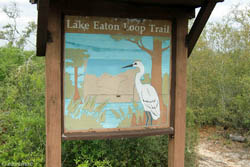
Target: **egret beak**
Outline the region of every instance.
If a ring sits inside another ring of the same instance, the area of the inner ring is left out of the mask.
[[[129,65],[122,67],[123,68],[133,67],[133,64]]]

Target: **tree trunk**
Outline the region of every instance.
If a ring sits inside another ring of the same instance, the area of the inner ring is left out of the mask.
[[[153,121],[153,124],[159,124],[159,123],[163,124],[167,122],[167,109],[163,102],[162,93],[162,41],[158,39],[154,38],[153,43],[153,49],[151,57],[152,57],[152,67],[151,78],[151,82],[152,86],[156,89],[159,99],[160,105],[160,111],[161,109],[160,116],[160,120]]]
[[[78,67],[76,66],[74,67],[74,71],[75,77],[74,75],[75,83],[75,90],[73,100],[76,101],[80,99],[78,88],[77,83],[78,85]]]

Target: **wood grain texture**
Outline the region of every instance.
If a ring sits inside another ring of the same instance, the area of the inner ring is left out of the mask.
[[[172,23],[172,48],[171,65],[171,79],[170,81],[171,85],[170,90],[170,127],[174,127],[175,110],[175,95],[176,79],[176,20],[173,20]]]
[[[46,60],[46,167],[61,167],[61,16],[60,11],[57,7],[56,1],[53,1],[50,6],[48,24],[48,29],[52,36],[53,41],[51,43],[47,43]]]
[[[177,34],[176,39],[176,75],[175,100],[174,131],[174,136],[170,136],[169,141],[169,149],[168,154],[169,158],[168,165],[170,167],[184,167],[184,162],[185,140],[185,129],[186,125],[185,121],[186,115],[186,87],[187,57],[187,48],[185,45],[185,38],[187,34],[188,24],[188,19],[186,18],[179,18],[181,19],[177,19],[176,24],[177,28],[176,33]]]
[[[63,139],[66,140],[84,140],[101,139],[105,139],[118,138],[122,138],[127,137],[125,138],[137,137],[150,136],[154,135],[173,134],[173,128],[156,129],[150,128],[152,129],[142,130],[128,130],[119,132],[115,131],[111,132],[94,132],[96,131],[85,133],[64,133],[63,135]]]
[[[44,1],[39,1],[38,6],[38,16],[37,33],[37,39],[36,43],[37,47],[36,54],[38,56],[45,56],[46,49],[47,35],[48,20],[49,6],[49,0],[42,0]]]

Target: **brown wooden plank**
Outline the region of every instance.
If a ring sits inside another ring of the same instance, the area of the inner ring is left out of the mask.
[[[129,3],[146,4],[157,4],[173,6],[185,6],[198,7],[206,0],[114,0],[117,1],[125,2]]]
[[[186,7],[185,6],[173,7],[158,4],[150,5],[135,4],[118,2],[119,1],[101,0],[94,0],[88,1],[88,3],[85,2],[87,1],[77,0],[72,1],[70,0],[63,0],[62,5],[63,3],[63,10],[65,14],[79,15],[88,16],[98,16],[109,17],[132,18],[136,18],[159,19],[171,19],[177,17],[181,17],[184,15],[188,15],[190,19],[191,18],[195,17],[195,12],[194,8]]]
[[[161,125],[163,124],[160,125],[156,125],[145,127],[139,126],[124,128],[104,128],[94,129],[78,130],[70,130],[64,129],[64,133],[93,133],[91,132],[98,133],[115,132],[124,133],[122,132],[138,131],[142,131],[143,134],[143,131],[158,130],[164,129],[168,129],[170,127],[166,124]]]
[[[51,7],[49,13],[48,25],[48,29],[51,33],[53,40],[51,43],[47,43],[46,60],[46,167],[61,167],[61,15],[60,10],[54,0],[52,4],[51,2]]]
[[[139,137],[146,136],[158,135],[169,134],[173,134],[173,128],[166,128],[164,129],[150,129],[142,131],[143,130],[135,130],[116,132],[98,132],[82,133],[64,133],[63,135],[63,139],[66,140],[74,140],[79,139],[84,140],[97,139],[101,139],[120,138],[124,138],[124,136],[129,137],[136,137],[141,136]],[[125,134],[127,135],[124,135]]]
[[[64,77],[65,71],[64,67],[65,59],[64,61],[65,54],[64,56],[65,42],[65,38],[64,21],[64,17],[62,14],[61,19],[62,17],[61,28],[61,107],[62,111],[61,114],[61,134],[65,133],[64,132],[64,104],[65,106],[64,101]]]
[[[48,18],[49,6],[49,0],[42,0],[44,1],[39,1],[38,6],[38,18],[37,35],[37,46],[36,55],[39,56],[45,56],[46,49],[47,35]]]
[[[176,82],[176,20],[173,20],[172,23],[172,48],[171,65],[171,80],[170,97],[170,127],[174,127],[175,110],[175,98]]]
[[[120,2],[139,4],[151,4],[149,5],[157,4],[173,6],[185,6],[196,7],[200,7],[205,0],[110,0],[108,1]],[[35,4],[33,3],[37,3],[38,0],[34,0],[30,0],[30,3]],[[42,0],[39,0],[40,1]]]
[[[184,161],[185,139],[185,127],[186,102],[186,87],[187,57],[187,49],[185,45],[185,38],[187,34],[188,24],[188,19],[186,18],[179,18],[181,19],[177,19],[176,24],[177,28],[176,32],[177,36],[176,37],[176,77],[175,100],[175,107],[174,136],[170,136],[169,141],[169,149],[168,153],[169,159],[168,166],[171,167],[184,167]]]
[[[222,2],[225,0],[207,0],[209,1],[205,1],[201,8],[189,33],[186,40],[188,47],[188,57],[190,56],[193,49],[199,37],[202,32],[213,10],[216,5],[217,2]]]

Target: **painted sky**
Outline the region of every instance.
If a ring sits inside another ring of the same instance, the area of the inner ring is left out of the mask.
[[[95,75],[99,77],[106,73],[114,76],[127,70],[121,67],[131,64],[136,60],[140,60],[144,65],[145,69],[145,73],[151,73],[151,56],[146,53],[146,52],[142,50],[136,45],[126,40],[115,41],[110,35],[106,34],[92,34],[66,33],[65,38],[65,48],[72,48],[85,49],[90,56],[88,60],[88,64],[86,73],[89,74]],[[168,51],[163,52],[162,65],[162,74],[167,73],[169,74],[170,66],[170,50],[166,50]],[[142,38],[143,43],[145,47],[152,50],[153,46],[153,37],[147,36]],[[65,71],[71,74],[71,79],[74,86],[74,67],[67,67]],[[83,79],[83,67],[78,70],[80,76],[78,82],[79,88]],[[169,40],[163,43],[163,47],[169,46]]]

